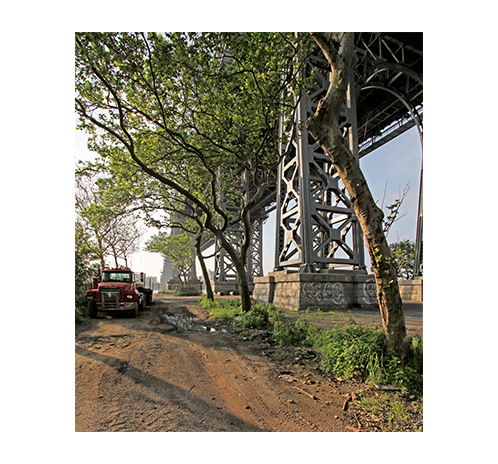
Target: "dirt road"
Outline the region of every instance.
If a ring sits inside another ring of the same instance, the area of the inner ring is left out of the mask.
[[[239,334],[229,333],[209,320],[206,312],[196,304],[197,298],[183,298],[159,297],[155,295],[155,303],[135,319],[123,317],[101,317],[76,326],[75,422],[76,431],[296,431],[355,431],[359,424],[343,409],[345,399],[355,387],[354,383],[325,377],[317,370],[317,366],[305,356],[297,359],[294,349],[275,347],[258,341],[244,340]]]

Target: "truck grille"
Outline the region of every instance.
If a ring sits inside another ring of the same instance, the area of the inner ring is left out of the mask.
[[[102,309],[119,309],[120,299],[121,301],[121,290],[113,288],[103,288],[100,290],[102,305]]]

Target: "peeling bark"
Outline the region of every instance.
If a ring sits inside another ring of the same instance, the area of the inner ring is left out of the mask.
[[[349,149],[339,127],[339,116],[342,106],[345,101],[348,82],[347,77],[356,60],[352,33],[310,33],[324,53],[331,67],[331,82],[326,96],[319,104],[316,112],[307,122],[308,131],[314,137],[330,158],[342,180],[348,192],[361,227],[370,256],[377,289],[377,293],[384,330],[386,334],[388,347],[394,350],[403,361],[406,357],[406,331],[403,308],[394,266],[391,259],[391,253],[383,229],[383,212],[376,204],[357,161]]]

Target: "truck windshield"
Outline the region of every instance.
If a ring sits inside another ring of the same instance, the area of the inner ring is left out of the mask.
[[[127,272],[114,272],[104,271],[102,274],[102,281],[105,282],[131,282],[131,273]]]

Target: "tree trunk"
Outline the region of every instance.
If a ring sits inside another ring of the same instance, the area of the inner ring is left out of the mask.
[[[215,235],[219,240],[222,247],[226,250],[230,257],[235,268],[237,277],[237,282],[239,287],[242,309],[243,312],[250,311],[251,307],[251,298],[246,274],[244,254],[239,255],[233,246],[226,239],[222,232],[216,231]]]
[[[101,267],[103,270],[106,266],[105,263],[102,240],[96,232],[95,233],[97,241],[98,249],[98,253]]]
[[[206,288],[206,294],[208,299],[214,301],[214,296],[211,285],[208,271],[207,270],[204,259],[201,252],[201,241],[202,237],[198,236],[196,239],[196,253],[200,263],[203,276]]]
[[[248,282],[246,272],[245,266],[243,260],[237,257],[236,261],[232,256],[232,259],[236,270],[237,276],[237,280],[240,294],[242,309],[243,312],[250,311],[251,307],[251,300]]]
[[[119,266],[117,256],[117,254],[114,248],[114,245],[112,248],[113,255],[115,262],[115,268],[118,268]]]
[[[349,149],[339,127],[339,114],[342,105],[345,101],[348,82],[347,77],[356,58],[355,54],[352,34],[311,33],[315,40],[323,51],[331,66],[331,82],[326,97],[319,103],[316,113],[308,120],[307,127],[310,133],[318,142],[331,159],[341,178],[348,192],[365,238],[371,261],[376,283],[379,305],[388,346],[404,361],[406,357],[406,330],[403,309],[395,270],[391,257],[391,253],[383,229],[383,212],[376,204],[357,161]]]

